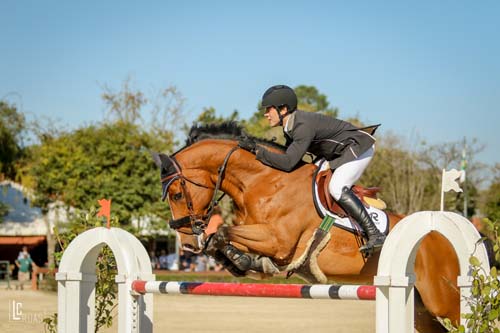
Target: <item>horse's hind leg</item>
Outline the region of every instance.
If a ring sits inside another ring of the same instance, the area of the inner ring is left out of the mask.
[[[437,319],[428,312],[423,303],[419,293],[416,290],[415,295],[414,313],[415,323],[415,328],[418,332],[433,333],[443,333],[448,331],[439,323]]]

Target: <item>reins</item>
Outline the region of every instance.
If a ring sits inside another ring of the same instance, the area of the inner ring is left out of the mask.
[[[231,156],[239,147],[235,146],[227,154],[222,164],[218,169],[218,175],[217,180],[211,200],[205,215],[195,214],[193,204],[192,198],[189,191],[186,186],[186,181],[196,186],[208,189],[212,189],[212,188],[189,179],[183,174],[180,166],[174,157],[168,157],[177,171],[173,174],[165,177],[161,179],[162,184],[167,185],[163,192],[165,193],[173,182],[178,179],[180,180],[181,189],[185,199],[189,215],[181,218],[169,221],[169,225],[172,229],[176,230],[186,225],[191,225],[192,232],[197,235],[202,234],[208,223],[213,213],[214,209],[225,195],[225,192],[217,199],[217,192],[220,190],[228,162]]]

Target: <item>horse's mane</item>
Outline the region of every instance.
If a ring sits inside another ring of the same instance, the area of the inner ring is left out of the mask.
[[[252,136],[245,132],[243,128],[236,122],[232,121],[230,122],[225,122],[217,124],[213,124],[201,125],[197,124],[192,126],[186,139],[185,148],[193,144],[206,139],[238,140],[245,136],[253,139],[258,143],[284,151],[286,150],[286,147],[273,141]]]

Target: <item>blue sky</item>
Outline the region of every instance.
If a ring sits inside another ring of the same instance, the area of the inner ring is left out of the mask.
[[[186,110],[192,120],[204,107],[213,106],[220,115],[228,115],[236,108],[244,119],[252,114],[264,90],[272,84],[313,85],[327,95],[331,105],[340,108],[340,119],[358,115],[366,123],[383,123],[382,131],[392,131],[411,140],[418,136],[431,144],[476,138],[488,147],[477,159],[490,164],[498,162],[500,111],[500,1],[494,1],[382,1],[151,1],[147,2],[111,1],[83,1],[79,2],[4,0],[0,3],[0,98],[15,103],[34,116],[58,119],[72,128],[102,119],[105,107],[100,97],[103,84],[118,90],[126,77],[132,77],[134,87],[149,92],[174,84],[186,99]]]

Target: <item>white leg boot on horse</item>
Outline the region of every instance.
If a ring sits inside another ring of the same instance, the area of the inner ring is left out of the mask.
[[[369,214],[360,199],[354,194],[350,188],[344,186],[341,197],[336,201],[344,210],[348,214],[357,221],[364,230],[367,236],[367,243],[360,247],[360,251],[367,257],[371,256],[374,251],[381,249],[384,243],[386,236],[379,231],[373,222]]]

